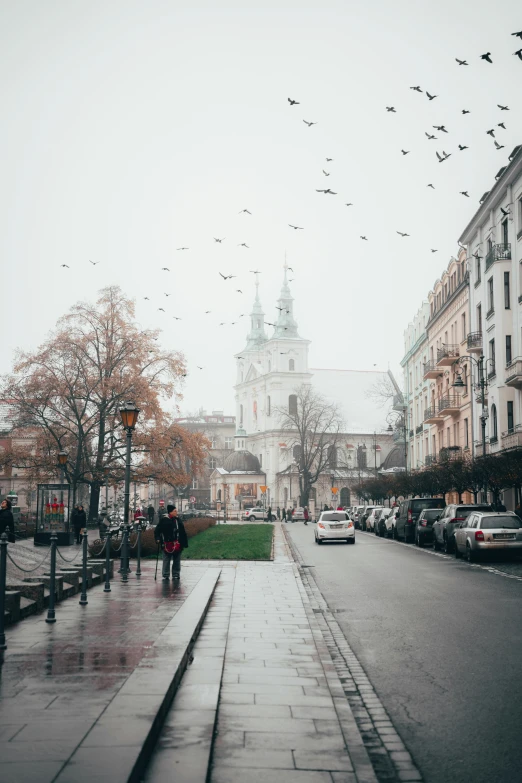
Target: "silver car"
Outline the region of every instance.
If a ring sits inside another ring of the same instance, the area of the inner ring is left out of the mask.
[[[518,552],[522,551],[522,524],[518,516],[512,512],[474,512],[469,515],[454,532],[455,544],[455,557],[460,558],[465,556],[468,562],[473,562],[482,552],[509,551]]]

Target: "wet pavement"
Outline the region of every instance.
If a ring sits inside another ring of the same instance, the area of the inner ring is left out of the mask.
[[[140,663],[156,655],[155,644],[207,572],[206,566],[183,565],[181,584],[154,582],[154,562],[145,562],[142,566],[143,576],[138,581],[133,572],[124,586],[118,578],[112,581],[112,593],[105,594],[101,585],[88,592],[88,605],[82,608],[74,598],[56,606],[56,624],[48,625],[43,614],[30,618],[8,630],[7,645],[0,676],[0,751],[2,783],[51,783],[129,679]],[[127,721],[132,732],[130,717],[147,711],[147,694],[135,695],[131,689],[126,708],[116,722]],[[107,771],[119,755],[113,752],[113,759],[107,758]],[[107,742],[111,743],[111,731],[107,730]],[[98,749],[92,748],[90,755],[98,755]]]

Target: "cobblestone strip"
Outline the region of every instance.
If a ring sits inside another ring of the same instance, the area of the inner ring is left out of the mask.
[[[311,609],[315,616],[317,626],[323,638],[334,665],[336,674],[342,683],[342,693],[344,701],[348,701],[357,729],[360,734],[378,780],[387,783],[395,783],[405,781],[422,781],[421,774],[394,727],[392,722],[370,682],[363,668],[356,657],[321,593],[309,569],[304,565],[298,549],[285,531],[285,535],[298,567]],[[350,754],[353,760],[351,743]]]

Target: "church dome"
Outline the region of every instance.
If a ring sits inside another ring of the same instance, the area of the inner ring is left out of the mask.
[[[385,459],[381,467],[382,469],[387,470],[391,468],[405,468],[405,457],[404,448],[398,446],[394,446]]]
[[[261,468],[258,458],[248,451],[244,450],[236,450],[238,451],[231,452],[224,462],[223,469],[230,473],[234,472],[247,473],[261,473]]]

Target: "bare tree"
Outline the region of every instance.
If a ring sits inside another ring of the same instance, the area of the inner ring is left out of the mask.
[[[301,505],[308,506],[311,490],[321,475],[328,469],[334,469],[337,464],[337,446],[344,427],[344,423],[337,404],[329,402],[309,385],[303,384],[290,396],[288,408],[275,410],[280,422],[281,430],[285,432],[287,453],[294,455],[298,470],[300,499]]]
[[[382,375],[370,388],[368,392],[369,397],[381,407],[389,406],[393,399],[396,391],[388,375]]]

